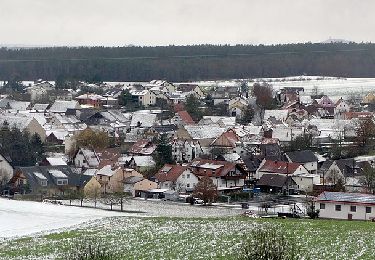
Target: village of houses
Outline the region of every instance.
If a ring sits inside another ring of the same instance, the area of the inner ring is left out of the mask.
[[[16,199],[35,199],[62,198],[72,190],[84,197],[104,197],[110,194],[124,193],[136,199],[165,199],[187,203],[180,198],[193,197],[195,188],[202,178],[209,177],[215,186],[219,197],[226,199],[221,202],[238,205],[254,201],[258,197],[281,198],[290,196],[313,197],[314,209],[318,210],[320,218],[368,220],[375,219],[375,198],[372,187],[368,182],[368,172],[374,165],[373,156],[351,156],[339,151],[339,156],[332,156],[332,150],[347,147],[356,143],[360,122],[375,119],[372,111],[375,95],[368,93],[356,102],[342,98],[335,100],[326,95],[302,96],[303,88],[291,87],[273,91],[273,98],[279,103],[274,109],[263,109],[258,106],[256,97],[252,96],[252,83],[248,83],[249,89],[244,93],[240,86],[225,86],[208,90],[194,83],[171,83],[160,80],[143,83],[90,84],[82,82],[80,87],[90,92],[68,89],[56,90],[53,82],[39,80],[25,85],[23,90],[31,99],[27,101],[20,101],[3,94],[0,103],[0,124],[6,124],[39,136],[44,146],[55,148],[44,153],[44,158],[34,166],[22,167],[15,165],[5,150],[0,156],[1,191],[4,196]],[[226,115],[203,115],[200,120],[194,120],[185,107],[187,97],[194,96],[204,108],[208,95],[215,106],[222,105],[226,110]],[[116,142],[105,148],[79,147],[76,141],[77,135],[88,130],[104,132]],[[163,136],[168,141],[174,162],[158,166],[155,160],[158,145],[156,141]],[[311,137],[311,148],[289,150],[290,144],[307,135]],[[126,90],[139,108],[132,111],[118,102]],[[250,105],[254,108],[254,116],[251,122],[243,123],[242,117]],[[170,108],[166,116],[164,109],[157,105],[160,100]],[[101,88],[101,95],[93,90]],[[192,201],[201,202],[195,196]]]

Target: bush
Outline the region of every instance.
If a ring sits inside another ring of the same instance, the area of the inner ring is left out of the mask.
[[[104,246],[100,243],[96,241],[85,240],[81,243],[83,244],[78,244],[70,250],[67,254],[66,259],[75,260],[117,260],[122,258],[118,255],[114,253],[108,248]]]
[[[289,237],[274,227],[265,227],[258,229],[256,229],[250,233],[248,237],[246,237],[243,243],[243,250],[240,254],[239,259],[244,260],[251,260],[255,259],[260,260],[294,260],[299,259],[299,255],[300,253],[296,245],[296,241],[294,237]]]

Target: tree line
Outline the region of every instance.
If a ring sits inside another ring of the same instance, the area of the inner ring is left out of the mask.
[[[17,78],[23,80],[33,80],[40,78],[51,80],[78,79],[92,82],[103,81],[148,81],[154,79],[166,79],[177,82],[195,80],[268,77],[281,77],[293,75],[323,75],[349,77],[375,77],[375,44],[369,43],[342,43],[322,44],[304,43],[306,44],[262,45],[205,45],[183,46],[129,47],[52,47],[46,48],[16,49],[0,48],[0,80],[9,80]]]

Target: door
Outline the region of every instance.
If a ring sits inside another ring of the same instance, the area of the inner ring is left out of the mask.
[[[352,214],[348,214],[348,220],[352,220]]]

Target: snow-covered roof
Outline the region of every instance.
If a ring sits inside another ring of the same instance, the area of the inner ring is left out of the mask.
[[[95,174],[96,174],[98,170],[96,169],[88,169],[81,174],[89,176],[95,176]]]
[[[53,169],[50,169],[49,172],[53,177],[58,178],[67,178],[67,174],[66,176],[62,171]]]
[[[222,116],[203,116],[203,119],[209,119],[214,123],[223,124],[225,126],[235,126],[236,124],[236,117]]]
[[[112,170],[111,165],[106,165],[104,166],[96,172],[96,175],[100,175],[107,176],[111,177],[116,172]]]
[[[56,129],[54,130],[48,130],[46,131],[46,135],[47,137],[52,134],[59,140],[64,141],[65,141],[65,139],[69,134],[69,132],[63,129]]]
[[[23,130],[30,124],[32,120],[36,120],[32,117],[30,117],[23,115],[16,115],[18,116],[12,115],[1,115],[0,118],[0,125],[3,125],[6,121],[10,127],[16,126],[14,127],[16,127],[22,131]]]
[[[80,108],[80,106],[78,102],[74,100],[69,101],[63,100],[56,100],[52,105],[50,109],[50,112],[57,113],[64,113],[69,109],[73,109]]]
[[[47,180],[47,178],[41,173],[37,172],[33,172],[33,173],[38,179],[43,180]]]
[[[275,118],[276,120],[285,121],[288,115],[288,110],[265,110],[264,115],[264,120],[267,120],[271,118]]]
[[[217,125],[186,125],[185,128],[189,134],[194,140],[205,139],[209,139],[216,138],[220,135],[225,131],[225,128],[222,128]]]
[[[288,142],[297,137],[298,136],[303,135],[304,132],[302,128],[289,127],[281,126],[277,126],[279,127],[275,127],[271,130],[273,130],[272,134],[272,138],[276,138],[280,141],[284,142]]]
[[[30,105],[30,102],[22,101],[18,101],[5,98],[0,100],[0,108],[7,108],[18,111],[23,111],[27,110]]]
[[[156,121],[157,114],[154,114],[141,111],[138,111],[133,114],[130,125],[131,127],[135,127],[138,126],[138,122],[140,123],[140,127],[151,127]]]
[[[46,158],[46,159],[51,166],[58,166],[67,165],[67,163],[61,158],[54,158],[48,157],[50,158]]]
[[[50,104],[42,104],[39,103],[35,104],[32,108],[32,110],[39,111],[43,111],[47,110],[47,109],[49,105]]]
[[[134,158],[134,160],[137,166],[142,167],[151,167],[155,165],[155,161],[154,161],[152,156],[122,156],[124,157],[120,157],[119,160],[120,163],[123,164],[127,161],[128,162],[132,159],[130,158]]]

